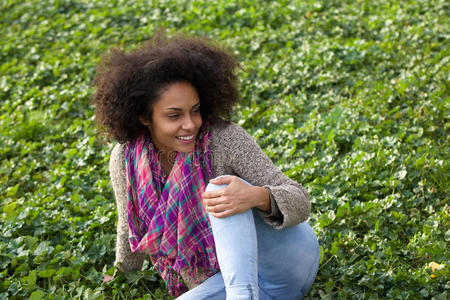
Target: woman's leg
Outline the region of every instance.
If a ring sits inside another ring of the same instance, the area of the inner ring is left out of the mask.
[[[197,300],[206,299],[226,299],[233,300],[259,300],[258,284],[257,255],[257,245],[255,224],[251,210],[246,212],[224,218],[217,218],[208,213],[215,241],[216,251],[221,272],[210,278],[197,287],[177,298],[182,300],[193,299]],[[208,184],[206,191],[210,191],[220,189],[227,186],[223,185]]]
[[[243,213],[230,216],[226,218],[217,218],[208,213],[209,218],[215,241],[216,251],[222,276],[226,289],[227,299],[238,300],[258,300],[257,242],[255,225],[252,213],[250,210]],[[220,189],[226,187],[226,185],[220,185],[208,184],[206,191],[210,191]]]
[[[306,222],[292,227],[288,227],[281,230],[275,230],[263,221],[255,208],[245,213],[221,219],[209,215],[216,244],[216,249],[222,273],[218,273],[190,291],[182,295],[179,299],[186,300],[217,299],[223,300],[226,296],[230,299],[258,299],[262,300],[285,299],[300,299],[308,292],[315,278],[319,266],[320,254],[318,243],[315,233]],[[206,190],[213,190],[226,187],[209,184]],[[258,276],[258,284],[255,286],[255,276]],[[257,262],[255,266],[255,259],[257,255]],[[227,294],[224,290],[227,285]],[[250,289],[245,289],[246,285]]]
[[[257,234],[258,246],[258,266],[260,297],[261,300],[272,299],[289,300],[296,299],[300,299],[308,292],[314,281],[319,266],[320,256],[320,250],[316,236],[309,224],[305,222],[292,227],[287,227],[280,230],[276,230],[263,221],[256,209],[253,211]]]
[[[209,300],[207,299],[216,300],[226,300],[226,294],[224,282],[220,272],[214,275],[203,282],[198,286],[176,298],[176,300]]]
[[[257,236],[258,278],[260,300],[270,300],[275,299],[282,300],[301,299],[308,292],[312,285],[316,276],[318,270],[320,259],[320,249],[316,235],[308,223],[304,222],[295,226],[286,227],[281,230],[274,229],[263,220],[260,216],[257,209],[252,209]],[[240,179],[244,182],[251,186],[246,180]]]

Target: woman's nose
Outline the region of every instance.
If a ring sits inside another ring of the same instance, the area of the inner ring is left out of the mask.
[[[186,130],[190,130],[194,128],[195,126],[195,125],[191,117],[189,116],[187,116],[187,118],[186,116],[182,125],[182,128]]]

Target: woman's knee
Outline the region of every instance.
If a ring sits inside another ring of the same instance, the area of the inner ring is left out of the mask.
[[[302,234],[301,253],[299,256],[299,264],[300,268],[297,269],[297,274],[293,275],[293,277],[296,277],[297,282],[301,287],[302,293],[305,294],[309,291],[317,273],[320,261],[320,248],[318,242],[317,237],[313,229],[306,222],[298,225],[298,226],[302,227]]]
[[[273,235],[272,240],[270,236],[258,239],[258,249],[261,260],[259,264],[261,270],[267,277],[275,280],[282,277],[287,280],[296,282],[297,285],[302,282],[307,280],[311,270],[315,269],[320,257],[320,250],[315,233],[307,223],[303,223],[294,227],[290,227],[275,231],[267,235]],[[279,257],[275,261],[274,257]],[[278,255],[283,252],[282,256]]]
[[[227,184],[217,185],[218,184],[208,183],[205,190],[206,192],[211,191],[213,191],[218,190],[227,186]],[[252,185],[249,183],[245,180],[237,176],[235,176],[245,183],[249,185]],[[215,178],[218,178],[228,176],[234,176],[232,175],[222,175]]]
[[[227,186],[227,184],[217,185],[218,184],[208,183],[206,187],[205,192],[218,190]],[[229,175],[224,175],[216,177],[217,178],[223,177],[226,176],[231,176]]]
[[[260,289],[265,291],[270,295],[278,295],[278,299],[300,299],[309,291],[316,276],[318,269],[320,257],[320,251],[316,236],[314,232],[307,223],[288,228],[281,229],[281,231],[287,230],[285,238],[281,239],[279,245],[276,246],[278,254],[272,252],[270,257],[265,257],[264,261],[258,261],[258,269],[260,277]],[[258,259],[260,259],[262,253],[258,251]]]
[[[300,258],[304,265],[309,265],[313,266],[320,261],[320,249],[317,237],[314,231],[308,223],[305,222],[298,225],[299,229],[299,246],[301,253]]]
[[[213,191],[218,190],[227,186],[227,184],[217,185],[218,184],[208,183],[206,187],[205,192]]]

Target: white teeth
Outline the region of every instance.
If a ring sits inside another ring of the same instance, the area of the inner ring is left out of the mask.
[[[187,141],[192,139],[194,137],[192,134],[191,136],[181,137],[177,137],[178,139],[185,140]]]

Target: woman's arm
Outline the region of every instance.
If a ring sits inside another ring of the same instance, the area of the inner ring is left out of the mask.
[[[117,144],[112,151],[110,159],[110,174],[116,201],[118,213],[117,238],[116,243],[116,254],[115,265],[123,272],[134,270],[141,270],[145,258],[145,254],[139,253],[133,253],[130,248],[128,237],[129,232],[127,220],[127,202],[126,181],[124,151],[124,145]]]
[[[274,218],[267,212],[260,210],[259,212],[266,222],[275,228],[281,228],[287,226],[295,225],[308,219],[310,211],[310,204],[309,197],[305,189],[296,182],[290,179],[281,172],[263,152],[251,136],[240,127],[232,123],[219,127],[216,131],[218,136],[212,138],[215,141],[214,150],[220,153],[213,154],[215,159],[216,164],[219,160],[224,166],[218,173],[230,174],[228,170],[231,170],[236,175],[244,179],[255,186],[266,188],[269,193],[269,198],[273,200],[276,204],[276,208],[281,212],[282,218]]]
[[[218,218],[223,218],[244,212],[254,207],[255,207],[266,213],[270,213],[271,208],[270,203],[270,192],[265,188],[257,186],[250,186],[237,177],[235,176],[225,176],[210,180],[211,184],[222,185],[226,183],[227,187],[222,189],[206,192],[202,195],[205,208],[208,211],[214,216]]]

